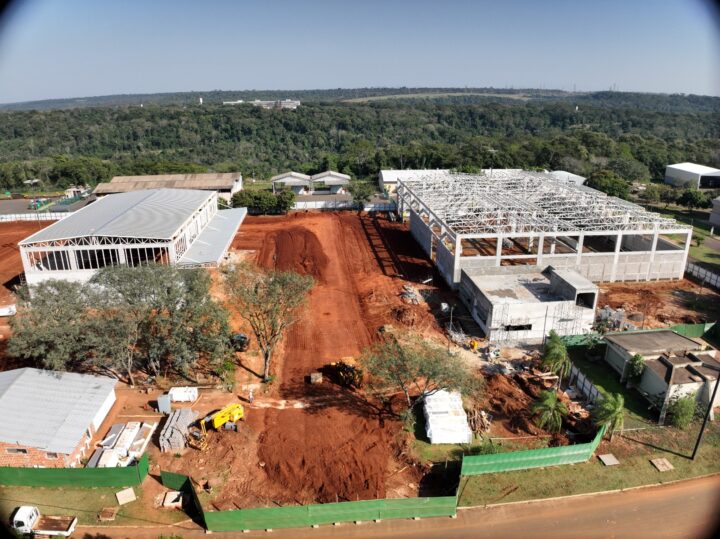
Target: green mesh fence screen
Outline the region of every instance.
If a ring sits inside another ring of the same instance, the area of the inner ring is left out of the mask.
[[[204,517],[208,529],[214,531],[228,531],[304,527],[341,522],[347,522],[394,519],[404,519],[418,517],[452,516],[456,514],[456,496],[445,497],[371,500],[314,505],[248,509],[216,512],[205,512]]]
[[[605,429],[601,428],[592,442],[568,446],[545,448],[505,453],[463,457],[461,476],[466,476],[519,470],[584,462],[590,459],[599,444]]]
[[[148,456],[144,454],[140,461],[135,465],[122,468],[30,468],[0,467],[0,484],[7,485],[42,487],[76,487],[81,488],[104,487],[124,487],[140,485],[148,473]]]

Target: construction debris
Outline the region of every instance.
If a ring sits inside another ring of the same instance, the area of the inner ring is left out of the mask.
[[[446,330],[449,338],[452,342],[458,345],[463,347],[467,344],[468,338],[464,332],[461,327],[448,323],[446,326]]]
[[[162,507],[166,508],[177,509],[182,509],[183,496],[182,492],[178,491],[170,491],[164,494],[162,503]]]
[[[604,455],[599,455],[598,457],[602,463],[606,466],[612,466],[619,465],[620,463],[618,459],[612,454],[602,454]]]
[[[493,416],[482,410],[475,409],[469,415],[468,420],[471,430],[478,434],[489,433],[492,423]]]
[[[401,299],[406,303],[418,305],[421,301],[421,297],[418,291],[415,287],[406,284],[402,286],[402,290],[400,294]]]
[[[160,434],[159,443],[161,451],[165,452],[174,451],[179,451],[185,448],[187,444],[187,438],[189,426],[197,419],[198,413],[188,408],[184,408],[173,411],[169,416]]]
[[[665,472],[673,470],[674,466],[665,458],[650,459],[651,464],[660,472]]]

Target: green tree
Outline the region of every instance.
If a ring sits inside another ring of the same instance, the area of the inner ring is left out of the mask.
[[[625,412],[624,401],[624,397],[620,394],[615,393],[611,394],[604,393],[602,399],[597,403],[596,407],[593,411],[593,418],[596,425],[601,426],[605,426],[611,443],[615,432],[622,432],[624,424],[624,416]]]
[[[554,330],[551,330],[546,342],[542,361],[542,365],[546,368],[557,374],[559,378],[558,382],[569,375],[572,367],[572,363],[569,357],[565,343]]]
[[[705,208],[711,206],[711,200],[702,192],[696,189],[685,189],[680,196],[678,200],[679,204],[691,210],[697,208]]]
[[[405,335],[375,345],[364,351],[361,362],[370,376],[375,389],[379,393],[396,392],[399,388],[403,393],[410,411],[428,396],[442,390],[457,390],[467,395],[474,393],[478,390],[478,382],[472,375],[463,360],[456,356],[450,355],[446,349],[430,343],[412,335]]]
[[[33,364],[46,369],[57,370],[75,370],[86,361],[88,350],[88,335],[87,330],[89,319],[86,306],[90,303],[88,295],[91,291],[79,283],[56,280],[48,280],[34,287],[32,297],[26,292],[19,301],[17,314],[9,320],[12,331],[7,350],[9,355],[29,361]]]
[[[602,169],[592,173],[588,178],[586,182],[587,186],[603,192],[608,195],[628,200],[630,193],[629,183],[610,170],[606,170]]]
[[[359,212],[363,210],[365,206],[370,200],[375,191],[374,187],[367,182],[354,181],[349,184],[348,189],[353,198],[353,201]]]
[[[267,383],[270,378],[270,368],[274,350],[284,334],[285,330],[296,321],[299,309],[305,302],[307,296],[314,284],[313,277],[292,272],[266,271],[250,264],[245,263],[226,269],[224,277],[224,288],[233,306],[241,316],[249,322],[259,345],[264,360],[263,379]]]
[[[568,414],[568,410],[565,404],[558,398],[558,394],[556,390],[545,390],[540,393],[538,400],[532,405],[531,409],[536,418],[538,426],[550,432],[560,432],[563,420]]]
[[[645,189],[640,196],[647,204],[652,204],[660,202],[661,198],[661,190],[659,185],[653,184],[648,184]]]
[[[696,394],[673,398],[668,406],[668,410],[670,424],[675,427],[684,430],[688,428],[692,422],[696,414],[697,407],[696,398]]]
[[[679,190],[672,187],[672,186],[665,184],[658,186],[660,199],[665,205],[666,210],[668,206],[677,202],[680,196]]]
[[[639,383],[645,368],[645,360],[642,355],[638,354],[634,354],[628,362],[628,366],[627,375],[630,380],[635,384]]]

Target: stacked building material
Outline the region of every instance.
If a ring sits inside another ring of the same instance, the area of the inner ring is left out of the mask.
[[[159,443],[161,451],[165,452],[182,450],[186,447],[188,430],[189,426],[197,419],[197,412],[187,408],[174,410],[169,416],[160,434]]]
[[[434,444],[441,443],[470,443],[472,439],[472,432],[468,424],[467,415],[463,407],[461,395],[457,392],[449,392],[445,390],[441,390],[425,398],[424,407],[424,413],[426,420],[426,432],[430,442]]]

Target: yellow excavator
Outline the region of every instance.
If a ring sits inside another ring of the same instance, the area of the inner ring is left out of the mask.
[[[329,364],[326,368],[333,381],[339,385],[352,389],[359,389],[363,383],[363,371],[354,357],[343,357],[338,361]]]
[[[240,420],[244,419],[244,408],[240,403],[235,403],[224,407],[218,411],[210,414],[198,421],[199,428],[190,433],[190,438],[188,444],[192,447],[199,450],[204,451],[208,448],[208,434],[207,425],[211,425],[213,429],[218,430],[230,423],[235,423]]]

